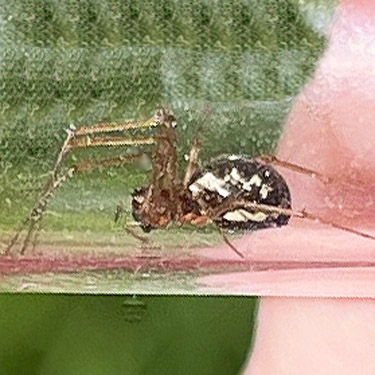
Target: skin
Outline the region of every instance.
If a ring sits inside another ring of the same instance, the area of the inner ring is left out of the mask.
[[[374,68],[375,52],[371,35],[375,35],[375,24],[369,20],[375,16],[375,3],[368,1],[344,1],[337,11],[335,20],[329,31],[330,43],[311,80],[297,98],[287,121],[277,154],[280,159],[306,167],[331,178],[334,182],[326,184],[309,176],[282,168],[278,168],[286,180],[291,191],[293,209],[297,211],[304,210],[325,220],[375,235],[375,146],[375,133],[372,128],[375,115],[375,73]],[[258,295],[327,296],[375,297],[375,282],[374,267],[370,268],[375,262],[375,241],[325,225],[306,220],[293,218],[288,225],[280,228],[257,231],[232,243],[248,258],[256,263],[272,263],[272,269],[266,272],[244,272],[236,274],[205,276],[200,281],[207,286],[219,288],[223,285],[235,293],[245,293]],[[224,245],[218,248],[202,250],[202,256],[218,259],[234,259],[238,256]]]
[[[372,300],[348,299],[326,299],[266,298],[261,301],[258,319],[258,330],[252,355],[243,374],[247,375],[268,374],[289,375],[300,374],[317,375],[374,374],[375,370],[374,350],[375,346],[375,331],[373,327],[373,319],[375,311],[375,304]]]
[[[288,122],[279,150],[279,156],[312,168],[318,168],[321,172],[331,175],[359,179],[363,182],[363,188],[356,193],[350,189],[336,188],[333,195],[338,200],[328,208],[321,203],[329,192],[317,184],[310,194],[306,194],[307,184],[297,185],[297,176],[290,176],[296,205],[307,205],[306,209],[318,211],[326,217],[347,222],[351,213],[356,226],[369,228],[374,226],[375,211],[371,197],[375,197],[374,184],[375,133],[372,128],[375,115],[375,73],[371,67],[375,59],[375,50],[370,51],[370,35],[374,35],[375,28],[368,22],[375,14],[375,2],[354,0],[342,3],[331,31],[330,46],[322,60],[314,78],[297,100]],[[374,350],[375,346],[375,331],[372,327],[375,305],[374,300],[348,299],[306,299],[266,298],[261,300],[257,336],[252,357],[244,374],[356,374],[373,374],[375,370]],[[344,256],[354,250],[363,256],[364,243],[354,237],[350,239],[349,246],[342,248],[346,234],[337,234],[337,249],[341,248]],[[342,284],[348,286],[362,271],[358,270]],[[309,113],[309,107],[317,110],[317,119]],[[306,247],[303,252],[314,252],[314,246]],[[320,276],[318,272],[314,276],[318,285]],[[367,255],[370,259],[372,255],[369,247]],[[320,288],[326,288],[322,280]],[[356,292],[361,295],[361,287]],[[351,294],[357,294],[354,289]]]
[[[295,219],[287,227],[255,233],[233,243],[248,258],[260,261],[301,261],[301,267],[305,268],[313,262],[338,262],[325,270],[317,267],[307,270],[271,270],[264,272],[245,272],[235,275],[220,275],[205,277],[201,282],[211,286],[225,285],[239,293],[245,292],[268,296],[260,301],[257,333],[251,357],[243,373],[247,375],[284,374],[375,374],[375,331],[373,327],[375,304],[374,299],[357,297],[374,297],[374,272],[370,266],[375,259],[375,243],[346,232],[311,222],[302,222]],[[277,154],[279,158],[316,170],[336,180],[329,186],[308,177],[281,169],[291,189],[294,209],[303,209],[329,220],[371,233],[375,233],[375,134],[374,130],[375,108],[375,50],[373,40],[375,33],[375,2],[368,0],[348,0],[340,4],[334,21],[329,31],[329,47],[318,65],[315,74],[296,100],[286,124]],[[202,251],[204,256],[236,257],[223,245],[218,249]],[[352,267],[338,268],[344,262],[352,262]],[[311,298],[288,298],[284,296],[307,296]],[[352,297],[350,298],[317,298],[322,297]],[[367,263],[365,267],[357,262]]]

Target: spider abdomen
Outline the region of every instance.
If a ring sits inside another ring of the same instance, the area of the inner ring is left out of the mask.
[[[280,213],[264,211],[255,207],[249,208],[235,203],[242,202],[271,206],[286,209],[291,209],[291,198],[288,186],[283,177],[272,167],[249,158],[233,156],[219,158],[194,173],[188,185],[192,198],[197,203],[201,215],[206,215],[229,202],[233,202],[231,209],[225,210],[216,216],[211,218],[221,227],[233,230],[252,230],[285,225],[288,223],[290,216]]]

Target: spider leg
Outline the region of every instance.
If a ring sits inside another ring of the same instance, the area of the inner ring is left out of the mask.
[[[27,219],[23,223],[13,237],[5,250],[4,254],[9,254],[19,239],[23,230],[27,228],[26,236],[21,247],[20,253],[24,254],[30,242],[36,243],[38,230],[45,211],[49,202],[61,184],[72,177],[78,172],[82,172],[90,170],[94,168],[103,168],[113,166],[118,166],[132,161],[148,153],[142,153],[130,155],[120,155],[116,157],[97,161],[84,161],[70,168],[64,172],[59,172],[67,154],[74,149],[101,146],[117,147],[120,146],[129,146],[148,145],[156,143],[155,138],[151,137],[136,138],[134,139],[122,136],[112,137],[103,137],[104,134],[115,132],[121,132],[132,129],[152,128],[160,125],[153,117],[145,121],[137,122],[133,120],[117,123],[114,122],[98,124],[91,126],[84,126],[78,129],[71,125],[67,132],[67,136],[59,152],[53,168],[39,200]],[[100,135],[97,137],[92,137],[96,135]]]
[[[127,233],[142,243],[142,244],[141,248],[143,256],[138,256],[136,257],[143,258],[148,258],[146,259],[153,258],[160,258],[160,256],[153,253],[151,256],[143,254],[143,251],[147,252],[148,251],[160,251],[162,247],[159,245],[150,243],[150,239],[149,238],[138,233],[131,227],[138,227],[141,225],[137,222],[125,222],[125,224],[123,228]]]
[[[74,167],[57,177],[52,176],[48,184],[46,189],[39,200],[36,206],[34,207],[29,216],[21,227],[16,233],[9,244],[5,251],[5,255],[9,254],[13,247],[16,243],[22,232],[25,227],[28,226],[27,233],[20,251],[21,255],[24,253],[29,243],[33,233],[35,229],[35,225],[41,220],[46,209],[48,203],[53,196],[58,187],[64,182],[71,177],[72,177],[75,171]]]
[[[246,257],[232,244],[227,236],[223,230],[215,223],[211,217],[206,215],[202,215],[200,216],[193,213],[189,213],[185,215],[180,219],[180,222],[183,226],[183,224],[188,223],[192,225],[204,225],[208,223],[213,223],[215,227],[222,237],[224,241],[236,254],[242,258]]]
[[[132,120],[127,121],[123,122],[114,122],[97,124],[92,126],[84,126],[75,131],[75,136],[80,137],[78,136],[83,136],[96,134],[100,134],[114,132],[121,132],[126,130],[148,128],[155,127],[159,125],[153,117],[145,121],[139,122]]]
[[[56,178],[58,172],[65,157],[69,152],[71,150],[71,146],[70,144],[75,135],[74,130],[75,132],[75,129],[72,125],[70,128],[66,130],[67,134],[67,136],[59,153],[56,160],[54,167],[52,171],[52,178]]]
[[[124,212],[124,208],[122,204],[123,203],[121,203],[117,205],[116,208],[114,220],[115,224],[116,223],[122,218]]]
[[[32,252],[34,252],[36,248],[38,242],[39,236],[41,231],[42,223],[40,220],[36,225],[35,231],[34,232],[34,236],[32,240],[31,239],[32,245]]]
[[[280,215],[280,214],[301,219],[304,219],[316,222],[357,235],[364,238],[375,240],[375,236],[352,228],[329,221],[319,216],[310,213],[305,211],[296,211],[292,209],[263,204],[255,203],[249,201],[243,200],[230,199],[210,211],[210,217],[218,217],[226,212],[241,208],[249,209],[267,214],[275,214]]]
[[[199,154],[200,151],[202,146],[199,136],[196,136],[193,142],[189,155],[188,164],[186,170],[186,172],[184,178],[183,183],[185,187],[187,186],[191,178],[195,172],[198,164]]]
[[[28,227],[27,232],[20,251],[21,255],[24,254],[31,240],[33,234],[38,227],[37,224],[42,220],[48,204],[55,194],[58,188],[66,181],[73,177],[77,172],[85,172],[96,168],[100,168],[112,166],[119,166],[123,164],[131,162],[139,158],[144,157],[145,153],[136,153],[138,154],[124,155],[120,155],[116,157],[97,161],[91,161],[91,160],[82,162],[70,168],[66,171],[57,175],[52,175],[47,184],[47,186],[38,202],[31,212],[29,216],[13,237],[5,251],[4,254],[9,254],[14,246],[17,242],[23,230]]]
[[[131,228],[129,223],[125,222],[123,229],[130,235],[145,244],[146,244],[150,243],[148,238],[137,233],[136,232],[136,231]],[[115,217],[115,223],[119,221],[122,217],[125,211],[125,210],[122,204],[118,204],[116,208]]]
[[[182,225],[186,224],[190,224],[194,226],[203,226],[212,222],[211,218],[205,215],[199,215],[195,213],[189,212],[181,217],[179,220],[179,224]]]
[[[240,257],[243,259],[245,258],[244,254],[241,253],[231,242],[223,230],[216,224],[215,225],[215,226],[221,235],[224,241],[230,248],[233,251]]]
[[[114,122],[97,124],[92,126],[84,126],[74,131],[73,135],[68,142],[68,146],[73,149],[103,146],[109,147],[130,146],[146,145],[155,144],[156,140],[152,137],[132,138],[121,136],[106,137],[105,134],[116,132],[122,132],[133,129],[148,129],[153,127],[160,126],[153,116],[152,118],[142,122],[131,120],[123,122]]]
[[[53,168],[51,172],[51,176],[44,188],[42,196],[49,192],[55,181],[58,177],[58,173],[61,167],[62,162],[71,149],[70,143],[74,136],[74,127],[70,127],[70,128],[66,130],[67,136],[60,150]],[[5,251],[5,254],[9,254],[12,248],[16,243],[24,228],[29,225],[28,231],[22,247],[20,252],[22,256],[25,251],[27,246],[34,232],[35,232],[34,242],[36,245],[38,228],[34,228],[36,223],[32,219],[32,214],[31,214],[14,236]]]
[[[33,221],[30,221],[29,227],[25,238],[20,251],[20,255],[24,255],[25,252],[30,242],[32,242],[32,238],[36,233],[38,224],[40,221],[37,222],[32,220]]]
[[[150,154],[147,152],[138,152],[140,153],[126,154],[121,154],[117,156],[112,158],[108,158],[100,160],[87,160],[80,163],[74,166],[75,172],[83,172],[91,170],[97,168],[103,168],[120,166],[134,161],[143,158]]]
[[[81,148],[98,147],[110,147],[133,146],[148,145],[152,145],[156,143],[156,139],[153,137],[134,138],[124,137],[97,137],[93,138],[86,136],[87,137],[76,138],[71,141],[70,144],[73,149]]]
[[[19,228],[15,234],[12,238],[8,245],[3,253],[4,255],[8,255],[17,242],[22,232],[26,227],[29,223],[29,219],[26,219]]]
[[[305,211],[302,211],[297,214],[301,214],[298,217],[307,219],[313,221],[318,222],[325,225],[330,226],[334,228],[348,232],[370,240],[375,240],[375,236],[355,229],[331,222],[315,215],[309,213]]]
[[[340,185],[352,188],[354,187],[365,190],[367,186],[364,186],[364,183],[358,180],[353,181],[349,180],[344,180],[327,176],[321,173],[311,169],[283,160],[279,159],[275,156],[271,154],[265,154],[267,155],[262,155],[256,158],[256,160],[269,165],[273,165],[288,169],[292,171],[306,175],[314,179],[316,179],[327,185],[332,184]]]
[[[318,179],[325,184],[329,184],[334,182],[334,179],[330,177],[324,175],[319,172],[304,167],[290,162],[279,159],[275,156],[271,154],[265,154],[267,155],[262,155],[256,158],[256,160],[264,163],[269,165],[273,165],[283,167],[293,171],[307,175],[312,178]]]
[[[130,227],[126,222],[123,228],[127,233],[136,239],[140,241],[144,244],[149,244],[149,238],[148,238],[137,233],[136,232],[136,231],[131,228]]]

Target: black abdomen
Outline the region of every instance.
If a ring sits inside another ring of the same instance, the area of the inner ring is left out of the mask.
[[[199,206],[200,214],[205,215],[211,208],[216,208],[230,200],[247,201],[255,203],[289,209],[291,208],[291,198],[289,189],[283,177],[272,167],[261,163],[253,159],[234,156],[220,158],[207,165],[192,176],[188,186],[194,200]],[[238,206],[231,211],[227,211],[212,219],[221,227],[236,230],[252,230],[286,225],[290,219],[289,215],[277,213],[266,213],[256,209],[247,209]]]

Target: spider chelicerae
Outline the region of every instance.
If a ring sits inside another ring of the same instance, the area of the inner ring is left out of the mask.
[[[189,224],[199,226],[212,223],[219,229],[225,241],[239,256],[244,257],[231,243],[226,236],[225,231],[254,230],[287,225],[291,216],[315,221],[371,239],[375,237],[351,228],[330,222],[305,211],[296,211],[292,209],[291,196],[288,186],[282,175],[277,172],[274,166],[282,166],[318,179],[327,184],[332,182],[329,178],[309,169],[277,159],[274,155],[265,155],[254,158],[232,155],[220,157],[202,167],[199,166],[199,152],[203,144],[198,136],[194,139],[188,158],[188,162],[184,176],[179,171],[177,148],[178,137],[177,120],[171,111],[162,108],[151,118],[145,121],[128,121],[116,123],[104,123],[91,126],[84,126],[77,129],[72,126],[67,130],[67,136],[57,157],[53,170],[35,207],[11,240],[6,250],[7,255],[19,240],[22,231],[26,229],[25,237],[21,243],[20,254],[24,254],[30,244],[35,245],[40,224],[49,202],[53,197],[56,191],[64,182],[78,174],[92,169],[123,165],[145,157],[146,152],[139,151],[97,161],[86,160],[70,166],[65,166],[65,160],[67,155],[77,149],[99,147],[116,147],[154,145],[154,149],[151,153],[152,169],[148,185],[135,190],[132,196],[132,214],[145,232],[166,227],[172,222],[180,225]],[[125,135],[133,129],[142,130],[155,128],[153,136],[132,137]],[[142,241],[146,238],[129,231]]]

